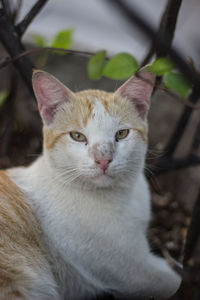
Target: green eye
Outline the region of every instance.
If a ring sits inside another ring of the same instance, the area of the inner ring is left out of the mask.
[[[116,141],[118,141],[122,139],[126,138],[129,133],[129,129],[122,129],[124,130],[120,130],[116,133],[115,137]]]
[[[78,142],[87,142],[87,138],[81,133],[77,132],[70,132],[70,135],[72,139]]]

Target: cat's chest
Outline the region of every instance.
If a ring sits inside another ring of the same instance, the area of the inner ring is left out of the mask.
[[[46,198],[42,206],[37,209],[41,220],[47,230],[53,230],[57,232],[57,236],[60,235],[64,238],[66,235],[70,240],[70,237],[81,236],[93,234],[114,233],[117,227],[123,228],[125,226],[131,226],[137,213],[134,205],[130,203],[130,195],[125,196],[122,194],[114,194],[112,193],[106,194],[90,193],[78,191],[75,192],[70,190],[65,193],[65,195],[59,198],[55,195],[47,195],[42,198]]]
[[[142,229],[142,223],[143,221],[138,212],[139,208],[138,204],[135,205],[131,202],[130,195],[116,194],[109,194],[99,195],[94,193],[74,192],[69,190],[62,198],[56,199],[56,195],[43,196],[43,205],[37,209],[44,229],[51,243],[55,245],[67,256],[75,260],[92,251],[99,251],[104,252],[106,248],[115,247],[118,242],[128,244],[132,240],[131,237],[136,234],[137,231]],[[148,220],[144,220],[145,224]]]
[[[127,252],[130,252],[132,238],[138,230],[138,218],[135,217],[134,212],[128,204],[123,203],[122,195],[118,195],[107,197],[92,196],[76,193],[70,193],[61,201],[59,201],[59,208],[55,209],[52,204],[45,208],[48,212],[48,216],[42,217],[43,212],[41,210],[41,216],[44,230],[48,238],[49,246],[53,253],[55,248],[57,253],[63,262],[59,268],[60,271],[63,267],[63,274],[68,274],[69,266],[72,268],[70,272],[73,278],[83,278],[80,280],[75,280],[75,282],[81,282],[86,280],[89,284],[97,286],[101,289],[103,280],[100,274],[104,274],[110,264],[116,264],[112,260],[113,253],[118,253],[119,258]],[[122,203],[118,204],[121,199]],[[49,202],[53,202],[52,198]]]

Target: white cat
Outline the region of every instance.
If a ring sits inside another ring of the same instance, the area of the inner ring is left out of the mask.
[[[153,75],[146,71],[140,72],[139,77],[132,77],[113,94],[97,90],[88,90],[74,93],[47,72],[35,71],[33,75],[33,86],[44,125],[44,141],[43,154],[29,167],[11,169],[0,173],[0,195],[5,201],[0,202],[1,212],[14,198],[15,203],[7,209],[6,217],[0,215],[2,220],[10,224],[8,231],[3,233],[5,246],[0,251],[0,273],[3,269],[2,265],[9,253],[8,240],[15,249],[15,263],[13,267],[19,276],[14,276],[8,285],[4,277],[0,275],[0,299],[51,300],[57,299],[80,300],[108,292],[119,298],[127,299],[135,297],[147,299],[152,295],[157,299],[166,299],[178,289],[180,277],[172,271],[164,260],[152,254],[147,243],[146,232],[151,213],[149,189],[143,174],[145,156],[147,147],[147,116],[154,79]],[[14,222],[17,227],[15,238],[10,238]],[[21,243],[15,241],[22,229],[24,238]],[[27,204],[22,213],[12,213],[24,204]],[[1,287],[1,280],[5,283]],[[6,274],[10,276],[9,269]],[[8,192],[4,192],[8,186]]]

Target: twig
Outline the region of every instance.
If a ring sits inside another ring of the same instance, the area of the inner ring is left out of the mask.
[[[185,107],[173,133],[166,147],[165,151],[167,152],[167,156],[169,157],[173,155],[176,149],[178,144],[182,137],[184,133],[184,131],[187,125],[191,115],[193,111],[192,107]],[[189,102],[195,104],[196,104],[199,98],[200,91],[200,87],[199,86],[195,86],[189,99]]]
[[[23,35],[29,25],[42,8],[46,3],[49,0],[38,0],[35,5],[31,8],[29,12],[20,23],[16,26],[16,30],[18,31],[20,38]]]
[[[160,35],[163,34],[168,36],[168,47],[160,49],[159,46],[159,42],[158,40],[152,43],[152,44],[149,51],[144,59],[142,63],[142,66],[146,65],[152,57],[156,51],[157,56],[165,56],[168,54],[168,50],[170,49],[174,35],[175,30],[177,21],[178,15],[182,1],[183,0],[168,0],[166,7],[160,22],[159,28],[158,30]]]
[[[8,151],[12,137],[12,133],[14,118],[14,109],[13,111],[14,106],[13,104],[16,93],[17,83],[16,79],[14,75],[15,74],[11,74],[10,86],[9,91],[9,96],[0,112],[1,126],[6,129],[5,130],[2,138],[0,139],[4,142],[1,143],[0,152],[0,157],[5,157],[8,152]]]
[[[24,51],[13,57],[9,57],[3,58],[0,60],[0,69],[5,67],[11,63],[13,63],[17,61],[19,59],[26,56],[33,54],[41,53],[46,51],[48,52],[52,51],[68,53],[73,54],[77,54],[91,56],[95,54],[94,52],[81,51],[69,49],[60,48],[48,47],[45,47],[41,48],[37,48],[31,49]]]
[[[194,206],[192,216],[190,225],[188,230],[185,247],[184,252],[184,258],[183,262],[184,266],[190,265],[190,261],[192,257],[196,247],[198,243],[198,240],[200,243],[200,190]]]
[[[22,0],[18,0],[16,4],[14,9],[12,19],[13,17],[13,22],[15,25],[15,23],[18,18],[22,5]]]
[[[11,21],[12,18],[12,13],[11,9],[10,0],[1,0],[2,6],[7,16]]]
[[[200,293],[199,289],[200,279],[200,267],[196,261],[195,257],[196,257],[195,253],[194,253],[196,249],[200,246],[200,189],[194,206],[190,224],[186,238],[186,242],[184,250],[183,269],[183,279],[180,288],[174,296],[169,299],[172,300],[177,300],[200,299],[196,296]]]
[[[191,153],[196,154],[199,149],[200,143],[200,120],[195,131],[195,136],[194,134],[193,142],[191,148]]]
[[[4,15],[4,12],[1,8],[0,13],[0,39],[2,43],[12,58],[13,57],[14,57],[25,51],[24,47],[21,42],[18,34],[16,30],[14,25],[11,22],[9,18]],[[26,83],[31,93],[33,93],[32,88],[31,78],[32,74],[32,70],[34,69],[34,65],[31,62],[27,57],[22,57],[14,62],[15,67],[16,67]]]
[[[173,270],[177,273],[178,273],[182,278],[184,274],[183,275],[183,270],[180,264],[176,262],[172,256],[171,258],[171,256],[167,249],[165,247],[163,250],[162,248],[162,253],[167,262]]]
[[[152,167],[152,172],[155,174],[153,175],[158,175],[171,170],[175,170],[182,169],[187,167],[199,165],[200,163],[200,157],[197,156],[192,154],[190,154],[185,157],[180,159],[174,159],[170,157],[164,158],[161,159],[157,165],[153,166]]]
[[[155,45],[157,57],[165,56],[169,54],[168,53],[172,43],[176,27],[177,20],[181,4],[182,4],[182,0],[168,0],[166,8],[161,19],[160,25],[159,28],[159,34],[164,36],[167,37],[167,47],[163,48],[164,47],[160,48],[159,45],[159,41],[157,40]]]
[[[144,66],[149,63],[149,62],[155,53],[155,49],[154,42],[150,47],[150,48],[143,60],[142,59],[141,66]]]

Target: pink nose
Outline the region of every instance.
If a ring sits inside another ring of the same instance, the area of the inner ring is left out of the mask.
[[[104,174],[107,169],[109,164],[112,160],[111,159],[109,160],[95,160],[96,163],[100,165],[100,167],[104,172]]]

